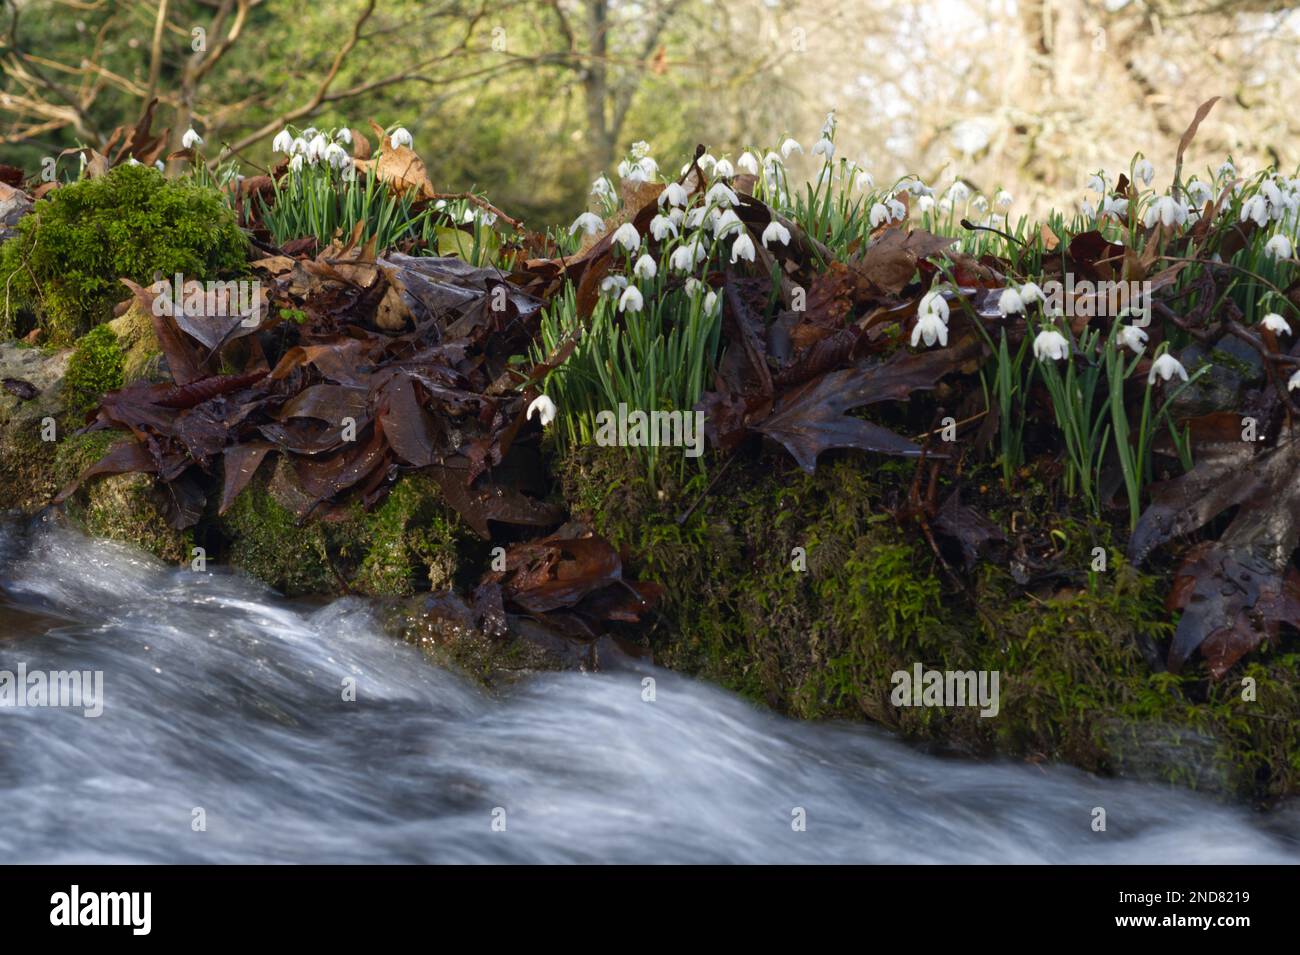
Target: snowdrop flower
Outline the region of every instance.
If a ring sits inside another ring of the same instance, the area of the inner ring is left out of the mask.
[[[290,159],[289,166],[290,171],[295,172],[301,172],[304,165],[304,156],[301,154],[296,154]]]
[[[281,153],[290,154],[293,146],[294,138],[286,127],[274,138],[272,145],[273,150]]]
[[[591,212],[584,212],[575,219],[568,231],[571,235],[581,228],[588,235],[595,235],[603,229],[604,223],[601,217]]]
[[[1289,391],[1300,389],[1300,369],[1292,375],[1293,376],[1289,379],[1287,387]]]
[[[1280,233],[1273,236],[1264,246],[1264,251],[1271,256],[1278,259],[1290,258],[1293,250],[1290,240],[1283,234]]]
[[[1095,218],[1096,212],[1094,208],[1090,202],[1084,200],[1081,204],[1081,211],[1084,217],[1090,219]]]
[[[771,241],[778,241],[784,245],[789,245],[791,236],[789,230],[774,218],[765,228],[761,237],[761,241],[765,248],[769,246]]]
[[[347,145],[351,145],[353,140],[352,133],[348,127],[343,127],[335,132],[334,139]]]
[[[830,138],[835,130],[837,123],[834,108],[828,112],[821,131],[822,138]]]
[[[318,133],[308,144],[307,151],[308,159],[313,162],[323,159],[329,142],[323,135]]]
[[[999,295],[998,304],[999,312],[1005,317],[1015,313],[1023,313],[1025,309],[1025,304],[1019,293],[1015,289],[1008,287]]]
[[[1193,203],[1199,207],[1203,207],[1213,197],[1213,190],[1209,185],[1197,179],[1192,179],[1186,186],[1186,192]]]
[[[1234,164],[1230,158],[1218,167],[1216,174],[1216,178],[1231,178],[1236,176],[1236,169]]]
[[[129,157],[127,161],[128,165],[138,166],[142,164],[133,156]]]
[[[673,182],[668,184],[660,194],[658,198],[658,202],[661,206],[667,203],[673,206],[685,206],[688,200],[688,194],[685,188],[679,183]]]
[[[1144,157],[1136,163],[1134,170],[1134,174],[1136,178],[1141,180],[1145,186],[1150,186],[1154,176],[1154,168],[1151,162]]]
[[[735,173],[735,169],[731,162],[724,158],[716,162],[713,169],[713,175],[720,178],[727,179],[734,177]]]
[[[403,127],[398,127],[390,136],[390,142],[391,148],[396,149],[403,147],[413,148],[413,138],[410,132]]]
[[[927,348],[934,345],[936,341],[942,346],[946,346],[948,337],[948,327],[945,321],[938,315],[934,313],[920,314],[918,311],[918,318],[913,330],[911,338],[911,346],[916,347],[921,340]]]
[[[1046,297],[1041,288],[1035,282],[1027,282],[1019,287],[1018,293],[1023,303],[1027,306],[1035,302],[1046,302]]]
[[[603,200],[612,200],[615,196],[615,189],[609,179],[605,176],[601,175],[594,180],[591,187],[591,195]]]
[[[531,420],[536,412],[540,423],[544,428],[553,422],[557,413],[557,407],[552,399],[543,394],[533,400],[528,406],[526,413],[526,419]]]
[[[907,208],[901,201],[895,198],[890,198],[886,203],[891,219],[896,220],[901,220],[905,218],[907,213]]]
[[[868,172],[864,170],[860,170],[855,173],[854,180],[854,188],[860,190],[867,190],[874,188],[875,182],[873,176]]]
[[[618,172],[621,180],[637,184],[644,182],[648,179],[642,166],[638,163],[632,163],[625,159],[619,163]]]
[[[933,196],[933,190],[919,179],[909,179],[900,183],[906,190],[914,196]]]
[[[642,155],[638,160],[637,164],[646,176],[647,180],[652,179],[658,174],[659,165],[655,159],[647,155]]]
[[[805,153],[799,142],[792,138],[786,138],[779,147],[781,154],[784,159],[788,159],[792,152]]]
[[[684,285],[684,289],[688,297],[692,297],[707,288],[704,283],[695,277],[691,276],[686,279]]]
[[[757,176],[759,171],[759,163],[757,157],[749,151],[744,151],[738,159],[736,164],[737,168],[749,174]]]
[[[699,228],[712,207],[708,206],[699,206],[686,213],[685,218],[685,224],[687,228],[692,229]]]
[[[630,311],[631,312],[638,312],[642,310],[644,302],[640,291],[635,285],[630,285],[623,291],[618,303],[618,308],[620,312]]]
[[[708,173],[716,167],[717,161],[712,155],[706,152],[696,160],[696,164],[703,172]],[[687,163],[686,170],[689,170],[691,164]]]
[[[1148,385],[1153,384],[1158,376],[1166,382],[1170,380],[1176,375],[1186,382],[1189,377],[1185,368],[1174,356],[1165,353],[1158,356],[1152,364],[1148,378]]]
[[[725,207],[738,204],[739,200],[738,195],[724,183],[718,182],[709,189],[706,195],[706,202],[711,205],[715,205]]]
[[[1157,221],[1167,227],[1185,224],[1189,211],[1186,205],[1168,196],[1160,196],[1149,206],[1144,216],[1144,225],[1149,228],[1153,227]]]
[[[704,298],[703,305],[703,310],[706,314],[710,314],[717,308],[718,296],[716,291],[710,290]]]
[[[1267,225],[1270,217],[1268,200],[1263,195],[1257,194],[1247,199],[1243,204],[1238,221],[1244,222],[1248,219],[1252,220],[1260,227]]]
[[[1088,179],[1085,188],[1089,191],[1100,193],[1105,193],[1105,182],[1103,176],[1099,174],[1092,174]]]
[[[995,203],[1000,208],[1008,208],[1013,204],[1014,200],[1011,194],[1005,190],[1000,190],[995,197]]]
[[[936,205],[933,196],[922,196],[917,199],[917,204],[920,211],[924,213],[932,211]]]
[[[200,135],[191,127],[183,135],[181,141],[182,148],[189,149],[202,145],[204,141]]]
[[[947,192],[947,197],[951,199],[954,204],[959,204],[968,200],[971,194],[970,189],[962,181],[955,181],[949,188]]]
[[[888,208],[882,203],[877,202],[872,205],[869,215],[869,222],[872,229],[876,228],[890,220],[890,213]]]
[[[715,212],[711,223],[715,237],[721,238],[731,231],[743,229],[743,224],[734,211],[728,209],[720,213]]]
[[[681,208],[673,208],[668,212],[667,217],[674,226],[680,226],[685,216],[685,211]]]
[[[1069,341],[1058,331],[1054,329],[1046,329],[1038,333],[1034,341],[1033,350],[1036,358],[1041,361],[1058,360],[1065,358],[1070,354],[1070,348]]]
[[[649,226],[650,233],[656,241],[663,241],[669,234],[676,236],[678,232],[677,227],[673,220],[662,215],[656,215],[652,220]]]
[[[1116,198],[1108,195],[1103,202],[1100,211],[1101,215],[1113,215],[1119,218],[1125,218],[1128,212],[1129,200],[1124,198]]]
[[[833,141],[824,137],[812,146],[812,155],[817,156],[823,156],[828,163],[833,159],[835,148]]]
[[[628,280],[625,276],[617,275],[608,275],[602,279],[599,288],[600,294],[609,295],[617,294],[628,287]]]
[[[341,169],[348,163],[349,159],[348,153],[342,146],[337,143],[329,143],[325,148],[323,157],[328,164],[337,169]]]
[[[160,172],[165,172],[165,163],[160,159],[155,161],[154,165],[156,169]]]
[[[752,263],[755,259],[756,250],[752,239],[747,232],[742,232],[733,243],[730,261],[734,265],[740,258]]]
[[[639,248],[641,241],[640,235],[632,223],[623,223],[615,232],[613,236],[613,242],[623,246],[629,253],[635,251]]]
[[[316,127],[310,126],[302,131],[302,136],[306,139],[312,138],[318,131]]]
[[[987,212],[989,208],[989,204],[987,198],[982,195],[978,195],[972,200],[971,204],[979,214],[983,214]]]
[[[655,260],[647,254],[642,254],[633,267],[634,274],[639,278],[648,280],[654,278],[657,272],[657,264]]]
[[[1144,350],[1148,335],[1143,329],[1133,326],[1120,326],[1116,336],[1116,345],[1121,348],[1127,347],[1132,350],[1135,354],[1139,354]]]
[[[677,247],[671,254],[669,260],[669,269],[685,273],[691,272],[695,268],[697,247],[694,241]]]
[[[308,150],[308,144],[306,139],[300,136],[295,138],[292,142],[289,152],[290,155],[305,155]]]
[[[650,147],[647,141],[641,140],[633,143],[631,147],[631,152],[634,158],[640,159],[647,155]]]
[[[950,316],[950,308],[940,289],[936,289],[929,292],[924,296],[918,306],[918,315],[922,317],[931,316],[936,317],[946,325]]]
[[[1291,335],[1292,333],[1290,326],[1280,314],[1274,313],[1270,313],[1265,315],[1261,322],[1262,326],[1275,334]]]

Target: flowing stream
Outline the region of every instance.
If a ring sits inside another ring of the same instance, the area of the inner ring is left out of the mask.
[[[40,521],[0,525],[0,672],[101,671],[103,715],[87,718],[85,707],[0,707],[0,863],[21,862],[1017,862],[1300,862],[1300,808],[1263,815],[1164,786],[1093,777],[1066,767],[963,760],[927,755],[869,726],[798,723],[763,711],[724,691],[633,661],[611,672],[537,675],[495,696],[428,662],[419,650],[384,633],[366,601],[349,598],[315,606],[285,599],[236,574],[171,569],[126,548]],[[1091,831],[1092,808],[1106,808],[1107,832]],[[641,699],[645,676],[656,679],[654,702]],[[343,700],[347,677],[355,678],[356,701]],[[806,815],[806,831],[795,831],[796,807]]]

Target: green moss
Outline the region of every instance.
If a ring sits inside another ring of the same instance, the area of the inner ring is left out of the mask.
[[[1017,532],[1047,548],[1069,582],[1022,588],[1003,565],[984,563],[963,584],[944,568],[916,528],[902,527],[887,510],[905,494],[914,463],[833,458],[810,477],[780,461],[731,470],[726,493],[711,492],[683,524],[678,519],[699,496],[700,486],[669,488],[662,497],[647,492],[615,449],[588,449],[566,461],[566,495],[580,515],[633,554],[629,570],[664,584],[663,620],[651,645],[658,663],[704,677],[796,717],[868,719],[913,738],[971,753],[1068,762],[1089,770],[1264,798],[1300,791],[1300,661],[1295,654],[1263,652],[1218,684],[1194,672],[1178,676],[1153,672],[1139,648],[1144,641],[1166,645],[1174,625],[1162,604],[1167,582],[1126,567],[1106,528],[1045,507],[1035,517],[1018,516]],[[1001,709],[996,717],[981,718],[976,707],[897,707],[890,700],[895,671],[910,671],[916,662],[935,670],[998,671]],[[1108,570],[1091,572],[1092,549],[1100,545],[1108,550]],[[1248,674],[1256,679],[1258,700],[1241,700],[1241,679]]]
[[[155,505],[154,480],[148,475],[133,473],[97,478],[87,483],[64,507],[68,516],[88,534],[133,545],[171,563],[182,564],[191,561],[194,538],[192,530],[177,531],[170,528]]]
[[[62,391],[64,407],[73,416],[83,415],[97,406],[105,393],[121,388],[124,382],[124,356],[116,335],[111,328],[105,325],[93,329],[79,340],[70,360]]]
[[[335,593],[342,589],[337,575],[332,568],[322,525],[315,523],[300,525],[293,513],[277,502],[262,483],[255,482],[242,492],[221,520],[221,526],[230,543],[223,559],[265,583],[289,595]]]
[[[426,475],[412,475],[400,479],[377,510],[361,518],[365,551],[354,585],[370,594],[396,596],[414,593],[416,589],[442,589],[450,586],[456,569],[457,520],[443,502],[437,484]]]
[[[101,176],[51,191],[17,226],[18,235],[0,248],[0,282],[9,292],[0,302],[0,337],[17,337],[25,331],[18,317],[27,309],[53,344],[69,344],[96,324],[108,320],[112,304],[126,296],[120,277],[147,285],[156,272],[168,277],[178,272],[188,278],[213,279],[244,267],[248,242],[219,192],[185,181],[167,181],[152,167],[122,165]]]

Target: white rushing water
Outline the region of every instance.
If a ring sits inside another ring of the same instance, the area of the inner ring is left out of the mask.
[[[1264,817],[1181,790],[1090,776],[1068,768],[968,761],[926,755],[871,727],[798,723],[765,712],[726,692],[640,663],[612,673],[538,675],[495,697],[428,663],[419,651],[383,633],[365,601],[344,598],[321,608],[292,603],[232,573],[176,571],[118,545],[93,541],[56,526],[0,528],[0,671],[103,671],[104,710],[97,719],[71,708],[0,708],[0,863],[23,862],[1090,862],[1292,862],[1300,860],[1300,819],[1295,809]],[[642,679],[651,674],[657,683],[654,703],[642,701]],[[1107,832],[1091,831],[1092,808],[1107,812]],[[343,701],[344,678],[355,677],[357,701]],[[806,814],[806,832],[791,828],[796,807]],[[207,831],[194,831],[195,809],[203,809]]]

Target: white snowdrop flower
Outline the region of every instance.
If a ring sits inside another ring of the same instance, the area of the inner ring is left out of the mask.
[[[1118,347],[1131,349],[1136,354],[1140,354],[1144,350],[1148,335],[1143,329],[1133,326],[1120,326],[1116,336],[1116,343]]]
[[[669,260],[669,266],[671,270],[687,273],[691,272],[695,266],[695,252],[693,242],[676,247],[670,255]]]
[[[1260,183],[1260,193],[1264,195],[1268,202],[1270,209],[1274,214],[1283,207],[1283,199],[1282,194],[1276,183],[1273,179],[1266,179]]]
[[[323,159],[334,168],[341,169],[348,163],[349,159],[348,153],[344,147],[337,143],[329,143],[324,150]]]
[[[873,176],[868,172],[864,170],[858,170],[854,176],[854,188],[858,190],[868,190],[874,188],[875,182]]]
[[[612,200],[616,195],[614,187],[611,181],[606,176],[601,175],[592,182],[591,189],[591,195],[603,200]]]
[[[1242,205],[1239,219],[1242,223],[1249,219],[1254,221],[1260,227],[1266,226],[1270,218],[1268,200],[1262,194],[1257,194],[1247,199]]]
[[[288,129],[284,128],[273,140],[272,145],[273,150],[281,153],[290,154],[293,146],[294,138]]]
[[[318,130],[315,126],[310,126],[302,131],[302,135],[304,138],[309,140],[317,134]]]
[[[390,144],[393,149],[397,149],[402,147],[413,148],[413,138],[411,133],[403,127],[398,127],[390,136]]]
[[[735,176],[735,169],[731,162],[725,158],[717,161],[714,166],[713,173],[716,177],[724,179],[729,179]]]
[[[724,183],[718,181],[706,192],[706,202],[711,205],[726,207],[738,204],[739,200],[738,195]]]
[[[600,232],[604,227],[604,223],[601,217],[591,212],[584,212],[576,218],[570,227],[569,232],[571,234],[575,233],[578,229],[582,229],[587,235],[594,235]]]
[[[792,138],[787,137],[781,144],[779,148],[781,154],[784,159],[788,159],[792,152],[805,153],[799,142]]]
[[[1046,296],[1040,287],[1035,282],[1027,282],[1019,287],[1018,293],[1023,303],[1027,306],[1035,302],[1046,302]]]
[[[987,212],[989,208],[989,204],[987,198],[982,195],[977,195],[971,202],[972,207],[981,215]]]
[[[1290,378],[1287,386],[1289,391],[1300,389],[1300,370],[1298,370]]]
[[[618,308],[620,312],[638,312],[642,310],[644,303],[642,295],[639,289],[633,285],[629,285],[623,292],[619,299]]]
[[[782,158],[778,153],[770,151],[764,155],[763,160],[764,173],[768,177],[774,179],[778,178],[784,166]]]
[[[716,309],[718,301],[717,291],[711,290],[705,296],[703,302],[703,311],[707,314],[713,313]]]
[[[1069,341],[1058,331],[1054,329],[1046,329],[1038,333],[1034,341],[1033,350],[1036,358],[1041,361],[1058,360],[1068,357],[1070,350]]]
[[[710,211],[711,207],[707,206],[699,206],[685,213],[685,224],[687,228],[692,229],[699,228]]]
[[[872,205],[869,214],[869,222],[872,229],[876,228],[890,220],[889,210],[883,203],[877,202]]]
[[[295,138],[292,142],[289,152],[290,155],[306,155],[308,148],[308,143],[306,139],[300,136]]]
[[[920,211],[924,213],[932,211],[936,204],[933,196],[920,196],[917,200],[917,204]]]
[[[823,156],[828,163],[833,159],[835,148],[833,141],[824,137],[812,146],[812,155],[817,156]]]
[[[1291,335],[1292,331],[1286,320],[1279,313],[1269,313],[1262,318],[1261,325],[1276,334]]]
[[[697,278],[691,276],[686,279],[684,285],[684,290],[688,297],[692,297],[704,290],[707,286]]]
[[[1100,211],[1101,215],[1113,215],[1119,218],[1125,218],[1128,212],[1129,200],[1124,198],[1118,198],[1111,196],[1107,196],[1103,202]]]
[[[526,419],[531,420],[536,412],[540,424],[544,427],[549,426],[555,419],[557,412],[557,407],[552,399],[545,395],[541,395],[533,400],[528,406],[526,413]]]
[[[715,237],[720,239],[730,232],[743,229],[743,224],[734,211],[728,209],[720,213],[715,213],[711,223]]]
[[[628,287],[628,280],[625,276],[619,275],[608,275],[602,279],[599,288],[600,293],[606,295],[612,295],[617,294]]]
[[[1025,304],[1020,295],[1015,289],[1008,287],[999,295],[998,304],[999,311],[1004,317],[1016,313],[1023,313],[1025,309]]]
[[[658,174],[659,165],[655,159],[647,155],[639,157],[637,164],[645,173],[647,180],[652,179]]]
[[[155,161],[154,165],[156,169],[160,172],[165,171],[165,163],[160,159]]]
[[[613,236],[613,242],[622,246],[629,252],[637,251],[641,242],[641,237],[634,225],[629,222],[618,227]]]
[[[730,259],[731,264],[735,264],[740,258],[752,263],[755,259],[756,249],[752,239],[747,232],[742,232],[733,243]]]
[[[964,183],[960,181],[956,181],[951,185],[947,191],[947,196],[955,204],[959,204],[968,200],[971,194],[969,187]]]
[[[314,163],[325,158],[325,152],[330,142],[323,135],[319,133],[310,140],[307,149],[307,156],[309,161]]]
[[[1143,158],[1136,163],[1134,170],[1134,174],[1136,178],[1141,180],[1145,186],[1150,186],[1154,176],[1154,166],[1149,160]]]
[[[685,210],[681,208],[671,208],[667,214],[667,218],[676,226],[680,227],[685,217]]]
[[[189,149],[202,145],[204,142],[203,138],[191,127],[183,135],[181,141],[182,148]]]
[[[995,203],[1000,208],[1009,208],[1014,202],[1013,196],[1007,190],[1000,190],[995,197]]]
[[[304,155],[300,154],[296,154],[290,159],[289,166],[290,171],[295,172],[301,172],[304,165]]]
[[[750,151],[746,151],[741,154],[736,163],[737,168],[746,173],[757,176],[759,172],[759,162],[756,156]]]
[[[944,198],[939,201],[938,206],[939,210],[944,213],[951,213],[953,210],[953,203],[951,199],[947,198]]]
[[[907,214],[907,208],[901,201],[895,198],[890,198],[886,203],[891,220],[901,220],[905,218]]]
[[[1104,193],[1106,188],[1103,176],[1099,174],[1091,174],[1087,180],[1085,188],[1089,191],[1100,193]]]
[[[630,160],[624,159],[618,164],[617,171],[620,179],[624,180],[628,179],[634,167]],[[635,167],[639,170],[639,167]]]
[[[791,235],[788,229],[774,218],[765,228],[761,237],[761,241],[765,248],[770,246],[771,241],[777,241],[784,245],[789,245]]]
[[[347,145],[351,145],[353,141],[352,132],[348,127],[343,127],[335,132],[334,139]]]
[[[1090,219],[1095,218],[1096,212],[1091,203],[1086,200],[1081,202],[1081,211],[1084,217]]]
[[[1192,179],[1186,186],[1186,191],[1188,196],[1195,205],[1202,207],[1213,198],[1213,190],[1209,185],[1197,179]]]
[[[1160,196],[1148,207],[1144,216],[1144,223],[1149,229],[1158,222],[1167,227],[1185,224],[1189,211],[1187,206],[1169,196]]]
[[[477,213],[475,209],[471,208],[466,208],[461,215],[461,222],[467,224],[472,222],[475,220]]]
[[[650,233],[656,241],[663,241],[669,234],[676,236],[678,232],[677,226],[672,219],[662,215],[656,215],[652,220],[649,226]]]
[[[703,172],[708,173],[716,167],[717,161],[712,155],[706,152],[696,160],[696,164]],[[690,168],[688,163],[687,169]]]
[[[918,306],[918,316],[935,316],[946,325],[950,316],[950,308],[940,289],[935,289],[924,295]]]
[[[1288,237],[1282,233],[1278,233],[1268,240],[1264,247],[1264,251],[1271,256],[1275,258],[1282,259],[1291,258],[1293,247]]]
[[[918,317],[911,336],[911,346],[916,347],[919,341],[923,341],[926,347],[931,347],[937,342],[942,346],[946,346],[948,338],[948,327],[945,321],[938,315],[934,313],[920,314],[918,311]]]
[[[631,147],[631,152],[634,158],[639,159],[648,155],[650,147],[647,141],[641,140],[633,143]]]
[[[657,272],[657,264],[654,258],[647,254],[642,254],[633,267],[634,274],[639,278],[648,280],[654,278]]]
[[[1218,167],[1216,174],[1216,178],[1232,178],[1236,176],[1236,167],[1230,158]]]
[[[1158,376],[1166,382],[1170,380],[1176,375],[1184,381],[1189,379],[1188,373],[1182,364],[1171,354],[1166,353],[1158,356],[1152,364],[1148,378],[1148,384],[1153,384]]]
[[[835,110],[831,109],[827,114],[825,121],[821,130],[821,136],[829,139],[834,132],[837,124]]]
[[[911,179],[899,184],[904,186],[908,192],[914,196],[933,196],[933,190],[919,179]]]
[[[127,161],[128,165],[138,166],[142,164],[133,156],[129,157]]]
[[[679,183],[673,182],[666,185],[658,198],[659,205],[669,204],[673,206],[685,206],[689,198],[686,188]]]

